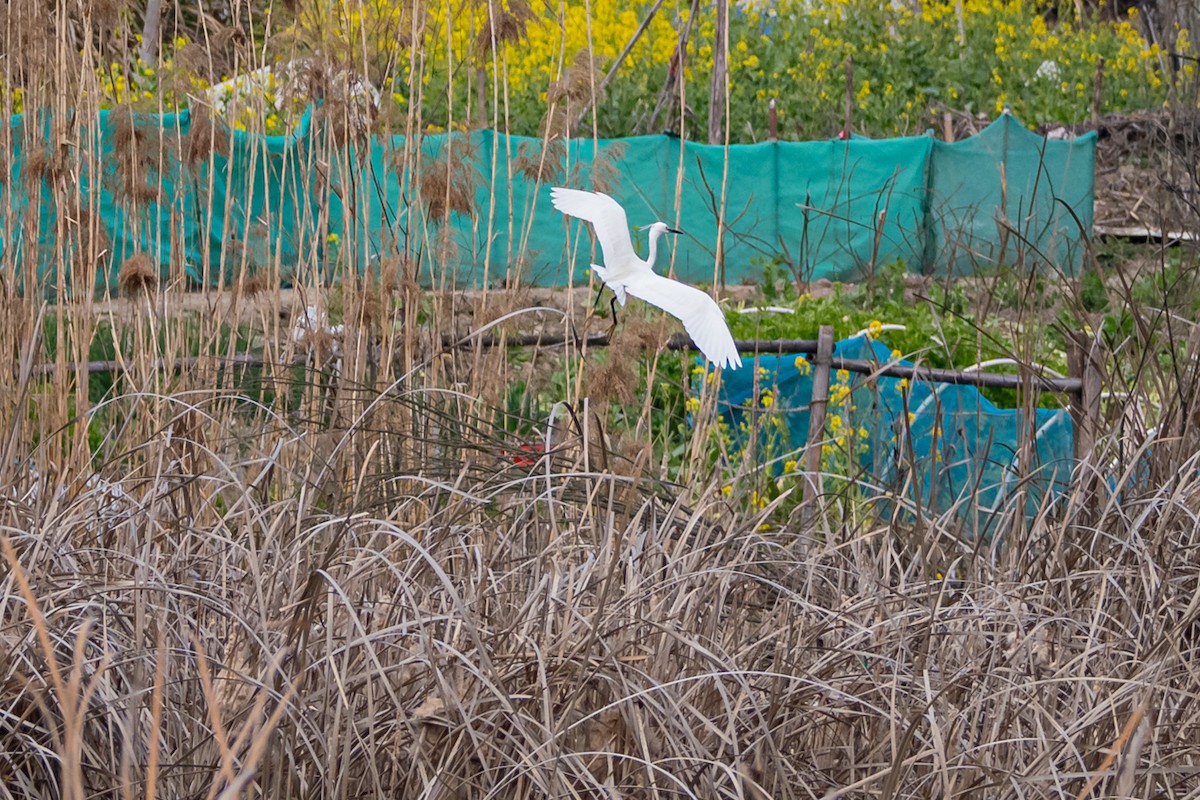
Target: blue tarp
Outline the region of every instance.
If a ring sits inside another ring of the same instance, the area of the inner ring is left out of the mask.
[[[875,489],[865,494],[882,497],[889,491],[927,512],[958,514],[966,536],[991,535],[999,514],[1011,515],[1019,501],[1026,515],[1033,516],[1068,491],[1074,462],[1072,425],[1068,410],[1035,409],[1031,419],[1027,410],[998,408],[974,387],[918,381],[907,382],[907,413],[900,379],[843,373],[833,376],[827,420],[823,471],[850,476]],[[775,454],[792,453],[800,462],[808,435],[813,369],[803,356],[758,356],[757,367],[722,373],[718,405],[740,449],[746,446],[749,431],[757,431],[759,448],[773,447]],[[835,343],[835,357],[901,363],[883,343],[861,336]],[[1022,443],[1031,441],[1027,465],[1019,464]],[[783,427],[761,424],[768,414],[783,418]],[[770,410],[762,409],[762,391],[770,391],[773,399]],[[772,445],[765,441],[773,435],[782,439]]]

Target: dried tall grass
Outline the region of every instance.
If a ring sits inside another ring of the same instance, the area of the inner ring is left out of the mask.
[[[2,519],[7,570],[3,605],[6,796],[117,796],[214,794],[252,785],[270,796],[738,796],[1071,797],[1096,777],[1105,796],[1186,796],[1196,785],[1198,726],[1191,658],[1196,644],[1195,469],[1158,488],[1104,507],[1040,519],[1023,538],[979,549],[953,540],[954,520],[930,520],[920,543],[879,522],[802,549],[800,530],[757,531],[756,521],[615,463],[602,473],[587,470],[585,438],[567,437],[532,468],[516,458],[469,395],[400,384],[393,395],[358,397],[363,413],[337,423],[348,396],[325,408],[327,424],[232,410],[239,396],[207,391],[120,398],[134,411],[170,419],[137,450],[83,474],[14,473]]]

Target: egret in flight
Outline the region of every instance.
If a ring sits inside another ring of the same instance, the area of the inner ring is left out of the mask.
[[[705,357],[718,366],[736,370],[742,363],[733,338],[720,307],[709,295],[698,289],[657,274],[653,270],[659,240],[665,233],[680,234],[659,220],[649,225],[649,255],[643,260],[634,252],[625,211],[619,203],[606,194],[555,187],[551,189],[552,204],[562,213],[591,223],[603,254],[604,266],[591,265],[591,269],[615,295],[614,301],[624,307],[627,295],[632,295],[657,307],[680,319],[692,340]]]

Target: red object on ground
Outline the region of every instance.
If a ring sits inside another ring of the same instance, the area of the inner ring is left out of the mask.
[[[544,443],[538,442],[532,443],[524,443],[519,446],[520,452],[514,454],[504,450],[504,454],[512,460],[515,465],[525,467],[530,467],[534,466],[545,451]]]

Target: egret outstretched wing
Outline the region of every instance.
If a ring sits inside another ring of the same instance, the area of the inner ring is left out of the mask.
[[[552,204],[562,213],[590,222],[593,226],[603,254],[604,265],[609,271],[623,273],[642,263],[633,250],[626,214],[621,205],[607,194],[555,187],[551,191]]]
[[[740,367],[742,363],[733,338],[720,307],[709,295],[698,289],[652,272],[648,271],[627,278],[624,282],[626,292],[679,318],[693,341],[703,354],[716,365],[732,368]]]

